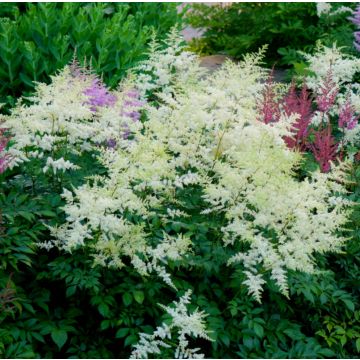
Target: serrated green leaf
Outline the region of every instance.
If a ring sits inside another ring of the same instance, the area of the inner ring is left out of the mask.
[[[300,340],[304,338],[304,335],[297,329],[293,329],[289,328],[291,329],[285,329],[283,332],[293,340]]]
[[[142,304],[144,300],[144,292],[139,290],[137,290],[133,292],[133,294],[134,298],[137,303]]]
[[[118,338],[122,338],[126,336],[129,332],[130,329],[128,328],[123,328],[119,329],[116,333],[115,337]]]
[[[125,340],[124,345],[125,343],[125,347],[126,346],[132,345],[137,343],[138,339],[139,338],[135,335],[129,335]]]
[[[66,289],[66,296],[69,297],[75,294],[76,290],[76,286],[74,285],[75,286],[71,286]]]
[[[355,311],[355,307],[354,303],[350,300],[343,300],[343,301],[348,309],[352,311],[353,312]]]
[[[250,349],[253,347],[253,340],[250,336],[246,335],[245,335],[243,339],[243,342],[246,347]]]
[[[264,334],[264,329],[260,324],[256,323],[254,323],[254,331],[257,336],[261,338],[263,338]]]
[[[103,330],[105,330],[109,328],[110,326],[110,320],[103,320],[100,325],[100,329]]]
[[[59,350],[63,347],[66,342],[68,337],[67,332],[61,329],[56,328],[53,328],[52,332],[51,330],[51,336],[56,345],[58,346]]]
[[[125,293],[124,295],[123,293],[122,299],[125,306],[129,306],[132,302],[133,297],[132,296],[130,293]]]
[[[355,343],[356,345],[357,352],[359,352],[360,354],[360,338],[358,338]]]
[[[238,311],[237,308],[232,307],[231,309],[230,307],[230,312],[233,317],[237,315]]]
[[[104,303],[101,303],[98,307],[98,309],[101,315],[105,317],[108,317],[110,313],[110,310],[108,305]]]
[[[344,334],[342,337],[341,335],[340,342],[343,347],[347,342],[347,338]]]

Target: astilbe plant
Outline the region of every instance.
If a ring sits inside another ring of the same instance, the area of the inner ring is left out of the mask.
[[[265,83],[264,89],[262,93],[262,98],[258,105],[259,109],[259,113],[260,115],[259,120],[267,124],[279,121],[280,117],[280,111],[279,102],[276,98],[277,94],[275,89],[273,71],[272,71]]]
[[[97,108],[98,107],[109,106],[113,106],[116,101],[116,96],[112,95],[107,89],[105,85],[98,78],[94,78],[96,79],[93,79],[90,87],[89,87],[84,90],[84,94],[89,98],[88,102],[91,106],[91,110],[95,112]]]
[[[8,136],[5,135],[5,129],[0,128],[0,174],[4,172],[8,166],[9,158],[9,156],[5,153],[6,148],[8,144],[9,140]],[[0,209],[0,235],[4,234],[3,233],[3,229],[2,226],[3,224],[2,209]]]
[[[15,304],[18,299],[16,296],[16,290],[13,285],[11,280],[12,276],[12,273],[9,277],[9,278],[5,287],[5,288],[1,289],[0,292],[0,311],[3,313],[11,313],[14,309],[16,305]]]
[[[358,29],[360,26],[360,5],[358,5],[355,11],[354,10],[352,15],[349,19]],[[354,40],[353,44],[357,51],[360,51],[360,31],[355,31],[354,34],[355,42]]]
[[[325,113],[329,111],[335,103],[336,97],[339,91],[339,89],[336,83],[334,82],[331,68],[329,68],[323,84],[320,85],[316,99],[317,105],[319,110]]]
[[[297,94],[296,89],[294,81],[291,85],[289,90],[283,101],[283,106],[284,110],[287,115],[296,114],[298,117],[296,121],[294,122],[291,136],[286,136],[284,139],[286,143],[289,148],[295,148],[301,151],[305,151],[307,148],[307,141],[312,114],[312,102],[305,81],[303,84],[300,95]]]
[[[305,58],[308,62],[311,75],[307,76],[305,80],[308,86],[317,96],[316,100],[319,106],[319,110],[314,113],[311,122],[312,131],[315,141],[310,148],[313,152],[323,171],[328,171],[329,167],[329,161],[333,161],[337,158],[344,158],[352,159],[359,144],[360,136],[360,128],[358,124],[358,115],[360,112],[360,98],[357,85],[352,83],[354,76],[360,69],[360,59],[342,53],[335,45],[331,48],[319,46],[313,55],[304,54]],[[335,138],[335,134],[330,133],[330,125],[333,132],[334,128],[341,135]],[[320,132],[316,137],[316,131]]]
[[[298,92],[295,86],[295,82],[292,83],[286,95],[282,97],[274,91],[277,85],[270,77],[264,88],[259,108],[259,120],[267,124],[279,121],[283,112],[286,116],[293,115],[297,117],[291,127],[290,135],[284,136],[284,140],[289,148],[303,152],[308,150],[313,153],[315,159],[318,163],[322,172],[328,172],[331,168],[331,162],[341,159],[345,156],[353,157],[354,153],[348,154],[347,149],[356,148],[360,137],[360,128],[358,124],[360,107],[359,89],[354,85],[347,85],[354,75],[360,68],[360,63],[358,59],[343,54],[334,46],[333,48],[319,47],[315,55],[304,54],[309,63],[309,69],[312,75],[304,79],[302,89]],[[333,134],[334,128],[340,135]],[[313,93],[314,102],[309,93]]]
[[[171,346],[165,342],[167,339],[171,340],[173,335],[174,330],[177,332],[178,344],[175,350],[173,357],[182,359],[185,358],[204,358],[203,354],[198,353],[199,348],[193,349],[189,349],[189,342],[185,336],[192,336],[196,338],[202,338],[211,341],[211,339],[206,331],[205,314],[197,310],[191,313],[190,314],[186,306],[191,303],[191,290],[188,290],[180,299],[179,301],[172,304],[174,306],[166,306],[160,305],[171,317],[171,324],[163,324],[156,329],[152,334],[141,333],[139,342],[135,346],[130,358],[140,359],[138,358],[148,359],[150,354],[161,354],[161,348],[170,348]]]
[[[174,263],[191,270],[188,261],[200,246],[194,232],[173,229],[174,225],[203,216],[214,219],[214,240],[226,249],[221,266],[239,267],[246,276],[244,283],[253,297],[260,302],[265,284],[272,279],[284,295],[289,296],[287,270],[316,272],[314,254],[340,250],[346,239],[339,234],[348,219],[348,203],[345,199],[345,174],[339,165],[326,174],[316,171],[299,180],[296,172],[302,159],[301,152],[290,150],[284,139],[292,134],[299,114],[280,111],[278,121],[261,122],[258,101],[266,90],[267,71],[261,67],[263,52],[248,55],[238,64],[227,62],[221,69],[205,78],[194,55],[182,51],[181,41],[173,31],[168,40],[168,50],[162,50],[154,43],[148,60],[137,68],[139,75],[134,75],[117,91],[110,94],[117,96],[114,104],[107,101],[95,104],[92,97],[99,89],[86,96],[87,89],[93,86],[93,77],[73,75],[68,67],[54,78],[51,85],[39,85],[33,104],[29,107],[19,104],[5,123],[13,135],[14,145],[7,151],[16,157],[11,166],[39,154],[48,159],[59,143],[75,153],[92,149],[107,173],[95,176],[84,185],[63,190],[65,223],[51,228],[52,239],[38,245],[48,248],[55,246],[69,253],[84,248],[96,265],[118,269],[132,265],[142,277],[156,276],[176,292],[179,287],[173,267]],[[175,356],[197,357],[198,353],[188,349],[188,336],[207,338],[203,312],[188,313],[186,306],[190,301],[190,291],[175,306],[164,308],[172,317],[172,325],[158,327],[152,335],[141,335],[139,344],[135,346],[133,357],[144,357],[170,345],[167,340],[177,331],[179,342]],[[186,191],[200,196],[189,208],[185,195]],[[144,111],[143,122],[131,111]],[[98,146],[114,139],[113,146]],[[100,97],[111,93],[101,89]]]
[[[348,96],[344,105],[340,108],[338,122],[338,127],[341,129],[353,130],[356,126],[358,124],[359,116],[356,116],[355,111],[354,105],[352,104],[349,96]]]
[[[20,101],[12,111],[11,115],[5,117],[4,125],[8,130],[12,137],[14,144],[9,150],[4,152],[5,156],[9,159],[8,166],[13,167],[34,158],[44,160],[43,172],[47,172],[51,169],[55,174],[60,171],[77,169],[70,159],[72,155],[78,155],[85,151],[98,151],[101,144],[113,145],[120,139],[126,137],[138,123],[139,115],[143,102],[128,102],[129,94],[134,94],[131,82],[124,84],[119,90],[110,92],[97,76],[73,63],[71,66],[66,67],[57,75],[52,77],[51,85],[37,84],[36,93],[30,98],[32,105],[26,106]],[[57,158],[53,158],[55,154],[59,154]]]
[[[331,127],[329,124],[326,128],[314,132],[315,141],[309,145],[309,146],[313,153],[315,158],[319,164],[322,172],[326,172],[330,171],[331,166],[330,162],[334,162],[337,156],[338,145],[335,141],[334,137],[332,135]]]
[[[5,134],[5,129],[1,129],[0,127],[0,174],[4,172],[7,166],[9,161],[8,156],[5,152],[9,139]]]
[[[153,243],[151,221],[159,215],[164,226],[189,215],[182,204],[181,189],[201,187],[204,204],[198,204],[196,210],[200,214],[218,213],[226,222],[221,228],[224,245],[231,247],[239,242],[247,244],[249,250],[235,254],[229,260],[229,264],[243,262],[250,292],[259,302],[266,274],[274,280],[284,294],[288,293],[286,271],[290,269],[310,272],[314,271],[313,252],[338,251],[345,240],[335,233],[344,225],[347,217],[346,202],[340,197],[345,191],[336,179],[344,177],[339,170],[329,174],[314,173],[300,182],[293,174],[301,159],[300,154],[287,148],[283,138],[289,134],[294,117],[283,115],[280,121],[265,126],[258,120],[257,101],[264,88],[265,71],[260,68],[261,56],[251,55],[238,65],[228,63],[214,75],[194,81],[196,62],[191,68],[191,78],[186,76],[187,68],[181,68],[178,80],[172,86],[170,96],[167,85],[164,92],[158,91],[158,106],[148,104],[145,108],[148,120],[134,133],[131,141],[123,139],[116,149],[102,149],[99,159],[107,170],[107,177],[97,177],[96,182],[65,192],[67,223],[53,230],[54,244],[68,251],[92,243],[90,249],[97,264],[120,268],[125,266],[124,258],[128,258],[141,275],[148,276],[154,272],[170,286],[176,289],[166,265],[168,261],[184,261],[190,250],[196,246],[189,235],[165,233]]]

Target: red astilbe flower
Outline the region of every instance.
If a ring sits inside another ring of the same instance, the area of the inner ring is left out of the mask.
[[[322,130],[319,130],[315,132],[314,131],[315,139],[314,143],[310,144],[309,147],[313,153],[316,160],[319,163],[321,171],[325,173],[326,172],[330,171],[331,168],[330,161],[334,161],[336,159],[336,155],[338,148],[339,143],[335,143],[335,139],[331,134],[331,126],[329,125]]]
[[[348,130],[350,130],[354,129],[357,124],[358,124],[359,116],[355,116],[355,109],[350,100],[350,99],[349,95],[345,103],[340,110],[339,116],[338,123],[339,128],[345,128]]]
[[[8,143],[9,139],[9,138],[4,135],[5,129],[1,129],[0,127],[0,174],[4,172],[7,167],[8,163],[8,159],[6,155],[2,154],[2,153],[5,149]]]
[[[288,147],[292,149],[296,148],[300,151],[305,151],[307,147],[308,128],[311,121],[312,111],[312,101],[309,95],[307,87],[304,82],[302,88],[300,95],[297,94],[296,89],[294,81],[291,86],[287,95],[285,96],[283,106],[285,112],[288,116],[295,113],[299,115],[298,119],[294,122],[292,132],[294,136],[287,136],[283,138]]]
[[[323,84],[320,86],[320,90],[318,96],[317,94],[316,100],[318,107],[320,111],[325,112],[329,111],[332,106],[334,105],[336,97],[339,91],[339,88],[333,79],[333,76],[331,68],[330,68],[327,73],[326,77]]]
[[[276,99],[276,95],[274,87],[273,78],[273,70],[265,83],[265,87],[262,95],[262,99],[258,105],[259,113],[259,120],[267,124],[279,121],[280,117],[280,110],[279,103]]]

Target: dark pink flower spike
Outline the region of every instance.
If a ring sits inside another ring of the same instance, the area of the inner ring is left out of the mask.
[[[8,143],[9,139],[9,138],[4,135],[5,129],[1,129],[0,127],[0,174],[4,172],[7,167],[8,163],[8,159],[6,155],[1,156],[1,154],[5,149]]]
[[[273,71],[272,71],[266,83],[264,88],[262,101],[258,105],[260,115],[259,120],[267,124],[274,122],[278,122],[280,118],[280,111],[279,104],[275,98],[276,96],[274,88],[273,79]]]
[[[334,104],[336,99],[336,97],[339,91],[339,89],[336,83],[334,82],[333,77],[332,71],[333,70],[329,69],[323,85],[321,85],[319,93],[316,98],[316,102],[317,102],[319,110],[323,112],[325,112],[329,111]]]
[[[340,110],[338,122],[339,128],[347,128],[345,129],[350,130],[354,129],[357,124],[358,124],[359,116],[355,116],[355,110],[353,105],[351,103],[349,95],[345,103]]]
[[[314,131],[315,139],[314,143],[310,144],[309,146],[317,162],[319,163],[321,171],[325,173],[326,172],[330,171],[331,166],[329,161],[333,161],[336,159],[336,155],[338,148],[339,143],[335,143],[334,137],[331,134],[331,126],[329,125],[322,130],[319,130],[315,132]]]
[[[301,151],[305,151],[307,147],[308,128],[311,121],[312,109],[312,102],[310,97],[308,91],[306,84],[304,83],[299,97],[297,93],[294,82],[293,82],[290,88],[288,93],[284,99],[284,111],[288,116],[295,113],[299,115],[298,119],[295,122],[292,130],[293,136],[288,136],[283,139],[289,148],[295,148]]]

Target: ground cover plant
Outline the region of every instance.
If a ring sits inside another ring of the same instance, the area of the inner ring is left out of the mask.
[[[10,114],[1,118],[0,164],[1,199],[0,353],[2,357],[139,358],[243,358],[302,358],[357,357],[360,349],[358,196],[359,188],[359,131],[360,94],[353,80],[360,66],[359,59],[342,53],[337,47],[318,47],[313,55],[304,55],[308,65],[308,76],[291,85],[277,84],[262,64],[266,49],[250,54],[237,64],[229,62],[214,74],[205,74],[194,54],[184,51],[184,44],[176,31],[172,31],[164,44],[151,42],[147,60],[137,66],[115,90],[110,90],[98,76],[74,61],[53,76],[50,84],[38,84],[28,103],[19,101]]]
[[[330,47],[334,42],[339,46],[344,46],[349,53],[356,52],[353,43],[353,32],[355,28],[352,22],[348,19],[355,7],[356,3],[320,3],[310,2],[306,3],[270,2],[259,3],[255,2],[244,2],[210,6],[203,4],[194,4],[191,11],[187,12],[186,21],[195,28],[205,29],[202,37],[193,41],[191,48],[202,54],[211,54],[224,53],[236,59],[241,58],[245,53],[256,50],[265,44],[270,45],[264,61],[271,67],[276,63],[276,67],[293,68],[300,72],[306,65],[297,52],[301,50],[310,53],[316,48],[316,40]]]
[[[97,72],[102,74],[103,80],[110,86],[115,86],[125,74],[127,70],[143,59],[153,31],[156,31],[159,37],[163,37],[174,25],[180,22],[175,3],[159,3],[155,4],[141,3],[73,3],[2,3],[0,7],[0,102],[14,105],[15,100],[21,95],[32,93],[36,82],[49,82],[50,76],[70,62],[75,52],[80,63],[88,62]]]

